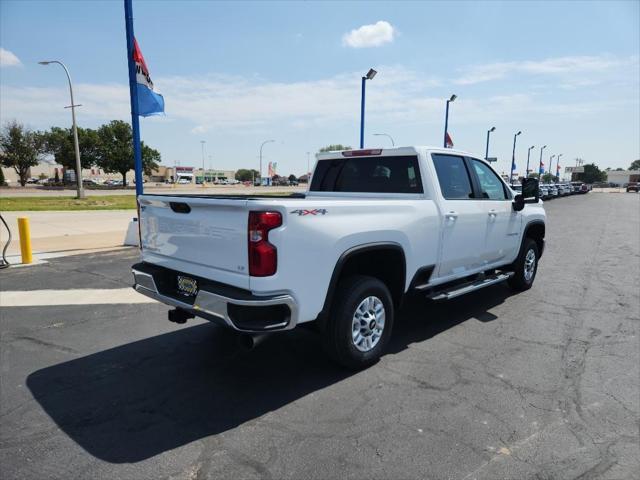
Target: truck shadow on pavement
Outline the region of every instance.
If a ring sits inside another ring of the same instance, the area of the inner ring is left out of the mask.
[[[272,336],[250,353],[239,349],[233,333],[209,324],[200,324],[110,349],[39,370],[28,376],[27,385],[34,397],[59,428],[93,456],[111,463],[138,462],[197,440],[227,431],[356,374],[334,365],[324,356],[316,333],[303,329]],[[411,344],[428,340],[442,332],[470,319],[486,322],[497,318],[487,311],[505,300],[511,293],[505,286],[495,286],[446,304],[434,304],[419,298],[411,298],[400,313],[388,351],[394,354],[403,351]]]

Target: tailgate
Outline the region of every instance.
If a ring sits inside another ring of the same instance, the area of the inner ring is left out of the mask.
[[[247,199],[226,199],[201,197],[144,195],[139,197],[142,260],[157,265],[246,289],[249,289],[247,236],[248,218]]]

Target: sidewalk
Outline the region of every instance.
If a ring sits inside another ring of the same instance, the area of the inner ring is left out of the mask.
[[[115,211],[60,211],[0,212],[11,230],[12,240],[7,252],[10,263],[20,263],[20,247],[17,222],[17,217],[28,217],[30,222],[32,248],[35,258],[47,258],[106,249],[117,247],[122,247],[129,222],[136,216],[135,210],[119,210]],[[0,250],[4,247],[7,237],[7,233],[4,225],[0,225]]]

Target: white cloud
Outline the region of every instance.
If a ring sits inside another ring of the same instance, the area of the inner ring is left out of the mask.
[[[200,135],[209,132],[252,135],[276,127],[290,132],[307,130],[313,136],[321,132],[358,124],[361,72],[348,72],[322,79],[286,83],[267,81],[261,78],[221,75],[160,77],[154,80],[165,96],[167,116],[144,120],[161,123],[174,122],[175,134]],[[382,65],[379,69],[380,73],[367,89],[367,120],[382,125],[392,124],[396,128],[419,125],[427,131],[432,127],[440,127],[444,105],[441,81],[402,67]],[[578,102],[559,101],[545,102],[530,88],[506,95],[481,97],[464,96],[455,103],[454,114],[457,125],[486,122],[488,111],[493,118],[518,120],[528,115],[546,116],[551,113],[566,117],[593,115],[620,107],[606,99]],[[14,86],[1,84],[0,89],[0,123],[15,118],[36,128],[45,128],[69,123],[69,111],[62,108],[68,104],[68,93],[64,87],[53,88]],[[80,84],[75,85],[75,100],[83,105],[78,111],[78,121],[82,126],[93,127],[112,119],[129,120],[129,94],[127,84]]]
[[[344,46],[355,48],[377,47],[393,41],[397,32],[393,26],[388,21],[379,21],[374,24],[364,25],[343,35],[342,41]]]
[[[511,74],[550,75],[568,76],[589,73],[605,73],[613,69],[632,66],[638,63],[638,57],[628,57],[624,58],[602,55],[604,56],[574,56],[551,58],[538,61],[528,61],[498,62],[474,66],[467,68],[462,76],[453,82],[462,85],[469,85],[503,78]]]
[[[0,47],[0,67],[5,67],[18,66],[22,65],[22,64],[18,57],[14,53],[10,51]]]

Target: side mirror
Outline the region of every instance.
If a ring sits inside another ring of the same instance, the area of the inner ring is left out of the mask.
[[[512,206],[514,211],[520,211],[524,209],[525,205],[525,199],[523,195],[521,194],[516,194],[514,198]]]
[[[535,178],[524,178],[522,181],[522,195],[527,203],[537,203],[539,199],[540,195],[539,190],[539,180]]]

